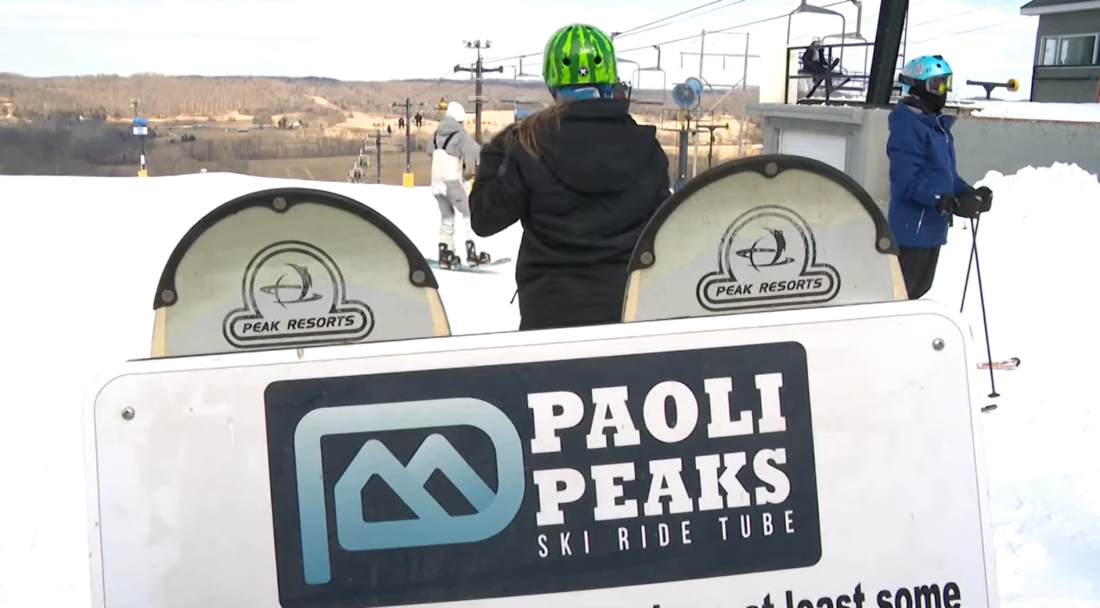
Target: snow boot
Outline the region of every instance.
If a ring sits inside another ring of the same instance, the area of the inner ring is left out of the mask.
[[[439,251],[438,256],[438,264],[441,269],[449,269],[453,267],[461,265],[461,261],[452,249],[450,249],[447,243],[440,242],[438,247]]]
[[[489,254],[485,252],[478,252],[475,243],[471,240],[467,240],[465,245],[466,245],[467,262],[471,267],[489,263],[492,260]]]

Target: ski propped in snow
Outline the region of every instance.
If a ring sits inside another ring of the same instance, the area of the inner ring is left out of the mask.
[[[992,362],[992,366],[988,361],[984,362],[979,362],[977,365],[978,369],[988,370],[992,367],[994,371],[1003,370],[1013,370],[1018,369],[1021,361],[1017,356],[1009,359]],[[991,403],[981,408],[982,412],[987,413],[998,409],[997,403]]]
[[[1006,371],[1018,369],[1021,363],[1020,359],[1016,357],[1004,360],[992,362],[992,366],[993,370],[1004,370]],[[991,366],[989,362],[980,362],[977,366],[979,369],[988,370]]]

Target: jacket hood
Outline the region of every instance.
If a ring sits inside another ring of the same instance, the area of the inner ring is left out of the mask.
[[[628,190],[644,171],[649,170],[651,156],[657,148],[656,127],[637,125],[629,114],[627,101],[606,99],[571,101],[564,115],[553,146],[549,146],[543,162],[569,189],[586,194],[614,194]]]
[[[440,122],[437,131],[439,135],[445,136],[455,132],[463,130],[462,124],[454,118],[450,116],[445,116]]]

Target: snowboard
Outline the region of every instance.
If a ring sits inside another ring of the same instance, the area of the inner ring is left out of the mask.
[[[441,268],[437,259],[430,258],[426,258],[428,265],[434,269],[448,271],[499,274],[499,271],[493,267],[510,262],[512,258],[506,257],[504,258],[494,259],[487,263],[480,264],[476,266],[470,266],[464,263],[448,268]]]

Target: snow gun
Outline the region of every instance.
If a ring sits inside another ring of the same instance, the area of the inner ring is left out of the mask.
[[[990,519],[973,336],[956,308],[909,298],[898,260],[899,247],[879,206],[854,179],[818,159],[765,154],[719,164],[685,183],[657,208],[625,263],[621,322],[582,327],[451,335],[451,314],[483,328],[509,321],[512,308],[491,309],[486,293],[510,293],[515,272],[449,275],[445,293],[420,247],[422,227],[350,198],[327,190],[283,187],[250,192],[215,207],[187,231],[167,258],[152,295],[151,356],[120,363],[95,380],[84,402],[91,605],[98,608],[478,606],[482,608],[563,607],[918,607],[999,606]],[[390,192],[379,187],[363,197],[369,202]]]
[[[1015,92],[1019,90],[1019,81],[1013,78],[1005,82],[994,82],[970,80],[965,81],[967,85],[971,85],[980,86],[984,88],[986,95],[986,99],[989,100],[993,91],[997,88],[1001,88],[1002,87],[1011,92]]]

